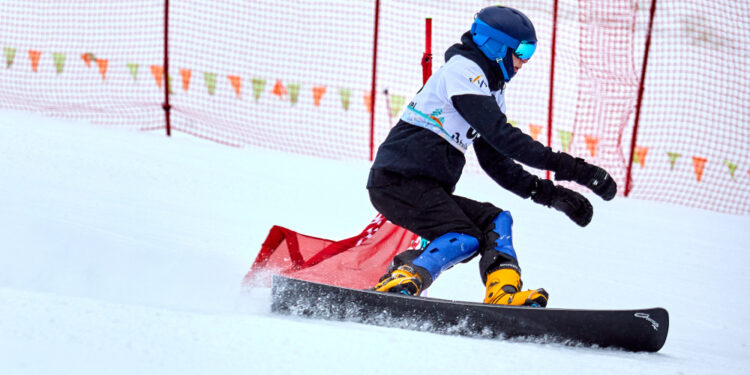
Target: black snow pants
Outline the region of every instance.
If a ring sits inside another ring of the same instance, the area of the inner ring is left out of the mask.
[[[486,274],[502,264],[511,264],[518,266],[517,261],[495,250],[491,232],[494,227],[494,220],[502,210],[490,203],[480,202],[453,194],[443,186],[432,179],[420,177],[407,177],[388,171],[373,169],[370,175],[369,197],[374,207],[390,221],[430,241],[451,232],[473,236],[479,240],[480,272],[483,282],[486,281]],[[394,265],[409,263],[420,254],[406,252],[398,255],[394,261]]]

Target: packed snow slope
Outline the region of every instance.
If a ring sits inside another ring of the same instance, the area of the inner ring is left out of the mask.
[[[254,149],[235,149],[186,137],[118,130],[12,112],[0,112],[0,374],[376,374],[405,372],[423,374],[742,374],[750,368],[750,271],[750,218],[618,197],[609,203],[589,194],[596,210],[589,227],[579,228],[560,213],[506,193],[485,176],[466,174],[456,193],[491,202],[514,213],[514,236],[526,287],[545,287],[550,293],[550,306],[611,309],[661,306],[670,310],[671,324],[668,340],[660,353],[648,354],[534,343],[465,338],[348,323],[311,320],[270,314],[269,288],[259,287],[243,292],[240,283],[271,226],[277,224],[320,237],[340,239],[359,233],[375,214],[364,189],[369,163],[318,159]],[[475,260],[444,273],[429,291],[429,296],[479,301],[484,295]]]

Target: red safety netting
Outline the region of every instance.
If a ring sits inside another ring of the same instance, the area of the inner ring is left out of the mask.
[[[172,131],[239,147],[259,147],[339,159],[368,159],[374,145],[380,143],[422,83],[421,59],[424,48],[424,18],[432,17],[434,70],[444,64],[443,52],[468,29],[477,10],[494,3],[483,1],[310,1],[279,4],[272,0],[211,2],[194,0],[171,2],[151,0],[125,0],[116,2],[7,0],[0,3],[0,42],[6,66],[0,69],[0,108],[35,111],[63,117],[87,119],[96,124],[165,132],[165,78],[169,81]],[[636,141],[632,144],[651,0],[557,0],[557,24],[553,25],[555,0],[510,0],[502,3],[522,10],[534,21],[539,41],[537,53],[508,86],[506,97],[509,119],[522,130],[556,150],[564,150],[606,167],[616,178],[623,194],[633,145],[632,196],[742,214],[750,213],[750,98],[749,77],[750,3],[737,1],[657,0]],[[374,108],[371,104],[376,19],[378,32]],[[169,73],[164,70],[164,25],[168,15]],[[553,82],[552,120],[549,128],[550,86]],[[468,170],[480,170],[470,153]],[[374,114],[374,140],[370,140],[372,110]],[[553,50],[552,28],[558,30]],[[550,80],[553,52],[555,76]]]
[[[162,60],[164,11],[162,2],[149,0],[95,2],[87,1],[17,1],[0,1],[0,46],[3,50],[3,64],[0,68],[0,108],[36,111],[59,117],[86,119],[98,124],[146,129],[164,127],[164,114],[160,105],[163,95],[157,88],[148,70],[149,65],[160,65]]]
[[[660,200],[732,213],[750,214],[750,84],[750,67],[747,63],[750,53],[750,2],[728,0],[713,1],[657,1],[640,121],[635,148],[632,197]],[[631,126],[625,132],[628,136],[622,143],[630,145]],[[641,8],[638,12],[640,20],[647,10]],[[635,52],[638,59],[643,58],[640,48]],[[636,37],[643,38],[642,32],[636,31]]]

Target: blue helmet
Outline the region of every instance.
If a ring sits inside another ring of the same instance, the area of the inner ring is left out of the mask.
[[[484,54],[492,60],[497,61],[502,71],[505,81],[509,82],[515,74],[515,70],[513,66],[512,54],[523,60],[529,59],[535,51],[537,39],[534,27],[530,20],[521,12],[513,8],[498,6],[492,6],[483,9],[477,14],[471,28],[471,32],[473,40]]]

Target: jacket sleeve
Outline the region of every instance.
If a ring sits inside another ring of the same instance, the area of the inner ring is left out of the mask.
[[[480,166],[497,184],[523,198],[529,198],[534,190],[538,185],[538,177],[529,173],[520,165],[497,151],[481,136],[473,144]]]
[[[564,161],[560,153],[554,152],[549,148],[534,140],[529,136],[507,123],[506,117],[500,109],[493,96],[466,94],[453,96],[451,99],[454,107],[473,129],[477,131],[486,142],[498,152],[506,157],[535,168],[553,171],[558,171],[560,163]]]

